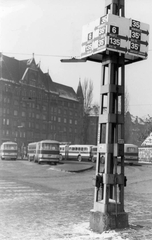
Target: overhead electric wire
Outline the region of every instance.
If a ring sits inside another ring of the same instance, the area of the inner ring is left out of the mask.
[[[63,57],[67,58],[71,58],[75,57],[76,58],[80,58],[80,56],[76,56],[64,55],[53,54],[49,54],[35,53],[26,53],[12,52],[7,52],[3,51],[5,52],[2,51],[2,54],[9,54],[14,55],[12,54],[17,55],[29,55],[30,56],[34,54],[34,56],[48,57],[61,58],[65,58]],[[152,50],[152,49],[149,49],[148,52],[151,52]]]
[[[17,55],[30,55],[30,56],[34,54],[34,56],[50,57],[59,57],[59,58],[63,57],[72,58],[73,56],[66,55],[62,55],[48,54],[34,53],[22,53],[8,52],[2,52],[2,54],[9,54],[14,55],[12,54]]]

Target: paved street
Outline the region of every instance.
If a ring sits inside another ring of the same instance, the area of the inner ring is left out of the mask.
[[[45,164],[41,165],[26,161],[0,161],[0,170],[1,168],[0,180],[0,240],[33,240],[66,239],[76,240],[77,239],[133,239],[152,239],[152,190],[151,186],[152,182],[152,166],[126,166],[125,169],[128,181],[125,190],[125,211],[129,213],[129,220],[130,228],[119,231],[112,231],[101,234],[93,233],[89,228],[89,220],[90,210],[93,206],[93,198],[94,190],[92,178],[95,176],[95,170],[94,168],[84,172],[75,173],[71,173],[63,171],[56,171],[53,166]]]

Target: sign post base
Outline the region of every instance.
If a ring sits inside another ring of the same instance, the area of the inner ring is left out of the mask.
[[[90,228],[95,232],[101,233],[108,230],[117,229],[128,228],[129,224],[128,223],[128,214],[126,212],[118,213],[117,215],[114,213],[110,214],[108,213],[104,213],[97,211],[96,212],[93,208],[91,211],[90,209]]]

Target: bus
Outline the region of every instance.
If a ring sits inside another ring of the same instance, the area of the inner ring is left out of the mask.
[[[130,165],[134,165],[133,164],[138,162],[138,146],[137,146],[133,144],[124,144],[124,161],[125,163],[129,163]],[[96,162],[97,158],[97,146],[92,146],[92,162]],[[118,163],[122,162],[121,161],[121,159],[119,156],[118,158]],[[102,162],[103,160],[104,155],[102,153]]]
[[[97,146],[92,146],[92,162],[96,162],[97,158]]]
[[[2,143],[0,147],[0,155],[2,160],[16,160],[17,158],[18,149],[17,144],[16,142],[8,141],[3,143]]]
[[[65,160],[63,159],[67,160],[68,159],[69,145],[63,145],[61,143],[59,148],[60,150],[60,156],[59,157],[60,161]]]
[[[138,146],[133,144],[124,144],[124,162],[129,163],[131,165],[134,163],[138,163]]]
[[[40,164],[42,162],[53,163],[55,164],[59,162],[59,143],[58,141],[50,140],[42,140],[42,141],[30,143],[28,145],[28,159],[29,161],[33,160],[34,162],[38,162]]]
[[[77,159],[80,163],[83,159],[84,160],[92,161],[92,145],[69,145],[68,156],[69,159]]]
[[[29,143],[27,147],[27,155],[28,161],[34,161],[34,158],[36,154],[36,146],[37,142],[31,142],[33,143]]]

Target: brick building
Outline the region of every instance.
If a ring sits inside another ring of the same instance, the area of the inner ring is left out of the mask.
[[[83,96],[80,82],[76,93],[72,87],[63,85],[52,81],[49,73],[43,73],[38,64],[36,64],[34,57],[32,59],[24,60],[19,60],[0,54],[0,143],[1,143],[7,140],[16,141],[20,147],[25,146],[30,142],[38,141],[44,139],[54,139],[63,142],[82,143],[83,110]]]

